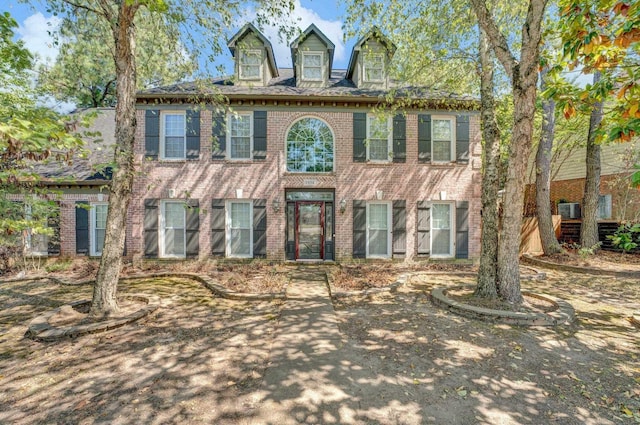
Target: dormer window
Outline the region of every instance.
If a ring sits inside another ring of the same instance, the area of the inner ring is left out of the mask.
[[[302,79],[308,81],[322,81],[322,70],[323,56],[322,52],[304,52],[302,55]]]
[[[240,58],[239,75],[240,79],[247,80],[257,80],[261,79],[262,71],[262,56],[260,50],[242,50],[240,53]]]
[[[364,62],[363,66],[364,70],[364,82],[380,82],[384,81],[384,54],[369,54],[364,56]]]

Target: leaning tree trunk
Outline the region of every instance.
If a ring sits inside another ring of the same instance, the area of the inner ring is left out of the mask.
[[[536,155],[536,205],[538,224],[543,251],[545,255],[551,255],[563,251],[555,235],[551,211],[550,193],[551,169],[551,160],[554,137],[555,115],[555,102],[552,98],[542,102],[543,111],[541,136]],[[549,68],[545,68],[540,72],[541,84],[541,91],[545,90],[546,86],[545,78]]]
[[[582,223],[580,234],[580,243],[582,247],[588,249],[592,248],[599,249],[599,240],[597,218],[600,184],[601,162],[600,158],[601,148],[596,141],[596,132],[602,120],[603,108],[603,101],[596,101],[591,112],[586,153],[586,174],[584,190]],[[595,71],[593,79],[595,85],[600,79],[601,75],[599,71]]]
[[[117,11],[117,18],[110,20],[115,42],[115,61],[117,77],[115,131],[116,142],[114,171],[110,189],[108,213],[106,225],[104,247],[94,287],[91,312],[95,316],[107,316],[119,310],[116,295],[125,240],[126,218],[131,197],[134,173],[134,159],[133,152],[136,124],[135,108],[136,74],[134,53],[135,45],[135,34],[133,22],[138,7],[137,3],[121,2]]]
[[[481,199],[482,225],[481,251],[477,285],[474,295],[478,297],[491,298],[497,297],[496,283],[497,279],[497,258],[498,236],[498,207],[497,202],[499,186],[499,163],[500,159],[499,152],[499,128],[496,122],[493,79],[494,75],[493,60],[490,50],[486,33],[481,29],[480,34],[480,44],[481,109],[483,138],[482,189]]]

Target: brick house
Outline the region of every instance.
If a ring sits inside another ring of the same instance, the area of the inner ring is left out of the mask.
[[[313,24],[291,43],[292,68],[278,68],[270,42],[252,24],[247,24],[227,43],[236,64],[233,78],[214,79],[207,84],[185,83],[138,92],[135,154],[138,167],[128,219],[126,249],[128,256],[152,258],[218,257],[284,260],[345,260],[355,258],[478,258],[480,249],[480,128],[477,99],[403,86],[390,79],[387,71],[396,47],[376,29],[357,42],[346,70],[332,70],[334,44]],[[96,228],[96,214],[89,215],[89,229]],[[91,210],[100,202],[89,200]],[[384,97],[394,92],[391,103]]]

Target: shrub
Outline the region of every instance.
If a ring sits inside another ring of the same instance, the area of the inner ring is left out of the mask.
[[[607,235],[607,238],[611,240],[614,247],[621,249],[626,252],[629,252],[637,248],[640,241],[640,223],[631,224],[627,223],[622,225],[621,225],[613,235]]]

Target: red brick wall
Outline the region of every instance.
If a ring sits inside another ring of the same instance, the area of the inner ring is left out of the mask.
[[[479,115],[472,116],[470,126],[471,143],[469,164],[455,164],[435,165],[418,163],[417,130],[417,114],[408,114],[406,122],[407,142],[407,162],[403,164],[370,164],[353,162],[352,134],[353,130],[352,110],[325,112],[312,111],[302,112],[298,109],[284,107],[267,111],[268,148],[266,161],[215,161],[211,159],[211,111],[201,111],[201,140],[200,161],[149,161],[144,159],[144,145],[145,113],[140,109],[137,114],[138,126],[135,151],[139,170],[135,183],[133,201],[129,211],[128,252],[141,255],[144,248],[143,232],[144,198],[167,198],[167,188],[177,188],[177,198],[189,197],[200,201],[200,255],[205,258],[211,251],[211,224],[209,211],[212,199],[219,198],[232,199],[236,198],[236,189],[243,189],[243,197],[250,199],[267,198],[267,250],[269,258],[284,260],[285,217],[284,204],[285,189],[335,189],[336,205],[344,198],[347,202],[347,209],[343,215],[338,210],[335,215],[336,259],[352,258],[352,203],[353,199],[374,200],[378,189],[384,192],[383,200],[407,200],[407,258],[414,257],[416,249],[416,204],[418,200],[439,200],[440,192],[446,191],[448,200],[469,200],[469,257],[478,257],[480,246],[480,144]],[[335,153],[335,170],[331,174],[286,173],[285,143],[286,133],[291,123],[304,116],[317,117],[326,121],[334,133]],[[278,198],[283,206],[278,214],[273,211],[272,202]],[[365,107],[357,112],[367,112]]]

